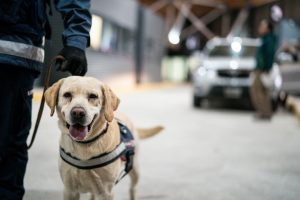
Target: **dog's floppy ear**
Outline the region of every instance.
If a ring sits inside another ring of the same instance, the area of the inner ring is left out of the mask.
[[[113,112],[117,109],[120,102],[120,100],[119,99],[107,85],[103,84],[102,86],[102,90],[104,98],[104,115],[107,121],[111,122],[113,120],[114,114]]]
[[[51,110],[51,114],[49,115],[53,116],[57,102],[57,101],[59,90],[63,82],[63,79],[60,80],[55,83],[50,87],[46,90],[44,96],[45,96],[45,100],[47,104],[50,108]]]

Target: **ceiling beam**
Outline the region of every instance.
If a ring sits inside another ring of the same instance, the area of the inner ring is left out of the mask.
[[[194,5],[198,5],[202,6],[211,7],[215,8],[224,7],[224,4],[219,2],[220,1],[210,0],[187,0],[187,2]]]
[[[227,11],[227,9],[223,8],[221,9],[217,8],[211,11],[207,14],[201,17],[201,19],[205,24],[209,24],[210,23],[220,16],[221,15]]]
[[[256,6],[260,6],[270,3],[277,1],[280,1],[278,0],[252,0],[252,5]]]
[[[169,45],[168,36],[169,33],[172,27],[172,26],[174,23],[176,16],[176,8],[172,5],[168,5],[166,8],[166,17],[164,29],[164,42],[166,46]]]
[[[238,36],[241,32],[244,25],[249,15],[249,8],[248,6],[244,8],[239,12],[239,14],[237,18],[233,24],[233,25],[227,37],[231,37]]]
[[[158,0],[153,3],[149,5],[149,8],[154,12],[156,12],[161,9],[169,3],[169,1],[167,0]]]
[[[179,3],[178,7],[177,7],[179,11],[176,19],[175,22],[170,30],[168,34],[168,38],[171,44],[172,43],[174,45],[178,45],[175,43],[180,42],[180,35],[183,27],[186,20],[186,18],[183,11],[181,10],[186,10],[184,11],[189,12],[191,8],[191,5],[189,4],[186,5],[182,3],[180,5]]]
[[[206,38],[210,39],[214,37],[216,35],[208,28],[207,27],[197,16],[193,14],[186,4],[182,4],[174,3],[174,4],[186,18],[190,20],[194,27],[195,26]]]
[[[201,17],[200,20],[206,25],[210,23],[226,12],[226,8],[222,9],[215,8],[215,9],[211,11],[207,14]],[[193,24],[183,30],[181,36],[184,40],[185,39],[189,36],[199,31],[198,30]]]

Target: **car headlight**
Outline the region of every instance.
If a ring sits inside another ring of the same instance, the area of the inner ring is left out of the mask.
[[[205,67],[199,67],[197,71],[197,75],[202,76],[208,76],[210,78],[214,77],[216,73],[216,71],[212,69],[209,69]]]
[[[199,76],[205,76],[207,72],[207,69],[203,67],[199,67],[201,68],[198,68],[197,73]]]

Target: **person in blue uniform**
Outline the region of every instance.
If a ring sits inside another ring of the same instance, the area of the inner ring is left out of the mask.
[[[49,23],[47,17],[47,11],[50,6],[50,0],[0,0],[0,89],[1,93],[0,98],[0,199],[11,200],[21,200],[25,192],[23,183],[28,157],[26,141],[31,127],[31,117],[32,91],[35,78],[37,78],[42,69],[44,60],[44,52],[43,45],[44,37],[49,38],[50,32]],[[87,63],[85,54],[85,50],[89,43],[89,32],[91,25],[90,4],[90,0],[52,0],[56,8],[61,14],[64,25],[64,30],[62,34],[63,48],[59,54],[65,57],[64,62],[57,62],[58,70],[64,71],[68,71],[73,75],[84,75],[87,70]]]

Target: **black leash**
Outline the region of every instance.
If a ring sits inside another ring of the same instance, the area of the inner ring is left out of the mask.
[[[39,109],[35,125],[33,133],[29,144],[27,148],[28,149],[30,149],[32,146],[34,142],[37,132],[40,122],[43,112],[45,101],[45,99],[44,94],[48,87],[49,87],[49,83],[51,72],[52,65],[58,60],[65,60],[65,58],[59,55],[55,57],[51,60],[51,61],[47,68],[47,70],[44,82],[44,86],[43,93]]]

